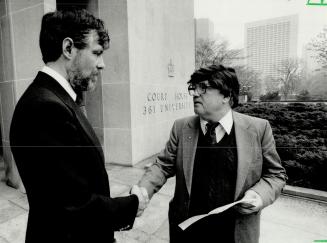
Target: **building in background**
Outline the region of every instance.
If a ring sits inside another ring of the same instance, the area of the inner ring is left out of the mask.
[[[210,19],[206,18],[198,18],[200,19],[195,19],[195,38],[198,39],[212,39],[214,36],[214,25],[212,21]]]
[[[247,23],[245,25],[245,45],[247,60],[247,65],[257,72],[261,74],[262,80],[269,80],[277,83],[269,83],[273,86],[278,87],[278,69],[280,69],[284,61],[297,57],[298,29],[298,15],[290,15],[281,17],[263,20]],[[261,93],[265,93],[266,89],[266,85],[262,84],[262,88]]]

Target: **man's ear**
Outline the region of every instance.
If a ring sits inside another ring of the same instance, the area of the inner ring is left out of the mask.
[[[70,60],[70,59],[74,58],[73,57],[74,52],[73,51],[74,43],[72,39],[68,37],[67,37],[63,40],[62,45],[62,49],[64,57],[65,57]]]
[[[231,97],[229,96],[225,96],[223,99],[223,103],[229,103],[231,99]]]

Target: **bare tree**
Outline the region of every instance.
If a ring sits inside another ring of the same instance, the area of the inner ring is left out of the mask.
[[[327,99],[327,86],[326,77],[324,73],[322,72],[313,72],[308,78],[308,79],[304,80],[307,82],[302,82],[302,84],[301,89],[309,91],[311,97],[317,99]]]
[[[250,93],[254,95],[258,96],[260,91],[260,74],[255,71],[249,67],[244,65],[237,65],[239,66],[234,66],[240,85],[240,94],[243,95],[249,95]]]
[[[227,41],[223,40],[198,39],[196,42],[196,53],[195,57],[196,67],[198,70],[199,68],[214,64],[219,65],[219,64],[226,65],[230,65],[235,60],[245,59],[241,55],[241,49],[229,49]]]
[[[266,93],[273,93],[280,90],[279,83],[280,82],[279,79],[274,77],[270,75],[268,75],[264,77],[264,79],[265,89]]]
[[[292,93],[296,90],[299,83],[300,77],[299,72],[300,74],[300,69],[299,60],[290,58],[281,62],[277,69],[277,70],[279,74],[279,78],[278,78],[281,84],[281,92],[285,100],[286,98],[287,100],[287,96]]]
[[[322,69],[327,71],[327,26],[325,26],[321,32],[312,40],[310,44],[309,49],[315,52],[314,58],[315,57],[317,61],[317,62],[321,64],[322,65]]]

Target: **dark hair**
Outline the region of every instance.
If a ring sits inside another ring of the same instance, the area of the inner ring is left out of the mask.
[[[238,107],[239,85],[235,70],[232,68],[225,67],[221,65],[213,65],[197,70],[191,75],[191,79],[188,82],[188,84],[195,84],[203,81],[208,80],[211,85],[217,88],[224,97],[231,97],[230,104],[232,108]]]
[[[43,16],[42,20],[39,43],[42,54],[42,58],[45,63],[52,61],[56,61],[62,53],[62,43],[65,38],[70,37],[74,42],[74,46],[79,49],[84,49],[87,45],[87,41],[88,35],[92,30],[96,31],[99,37],[98,43],[105,49],[108,49],[110,39],[106,29],[104,29],[104,24],[102,20],[97,18],[84,9],[70,9],[68,10],[64,10],[47,13]]]

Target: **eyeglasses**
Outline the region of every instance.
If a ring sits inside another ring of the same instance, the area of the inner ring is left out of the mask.
[[[214,88],[210,85],[209,85],[207,81],[206,82],[202,82],[194,84],[190,84],[188,87],[188,89],[189,95],[194,96],[196,95],[196,93],[199,95],[205,94],[207,89],[210,88]]]

